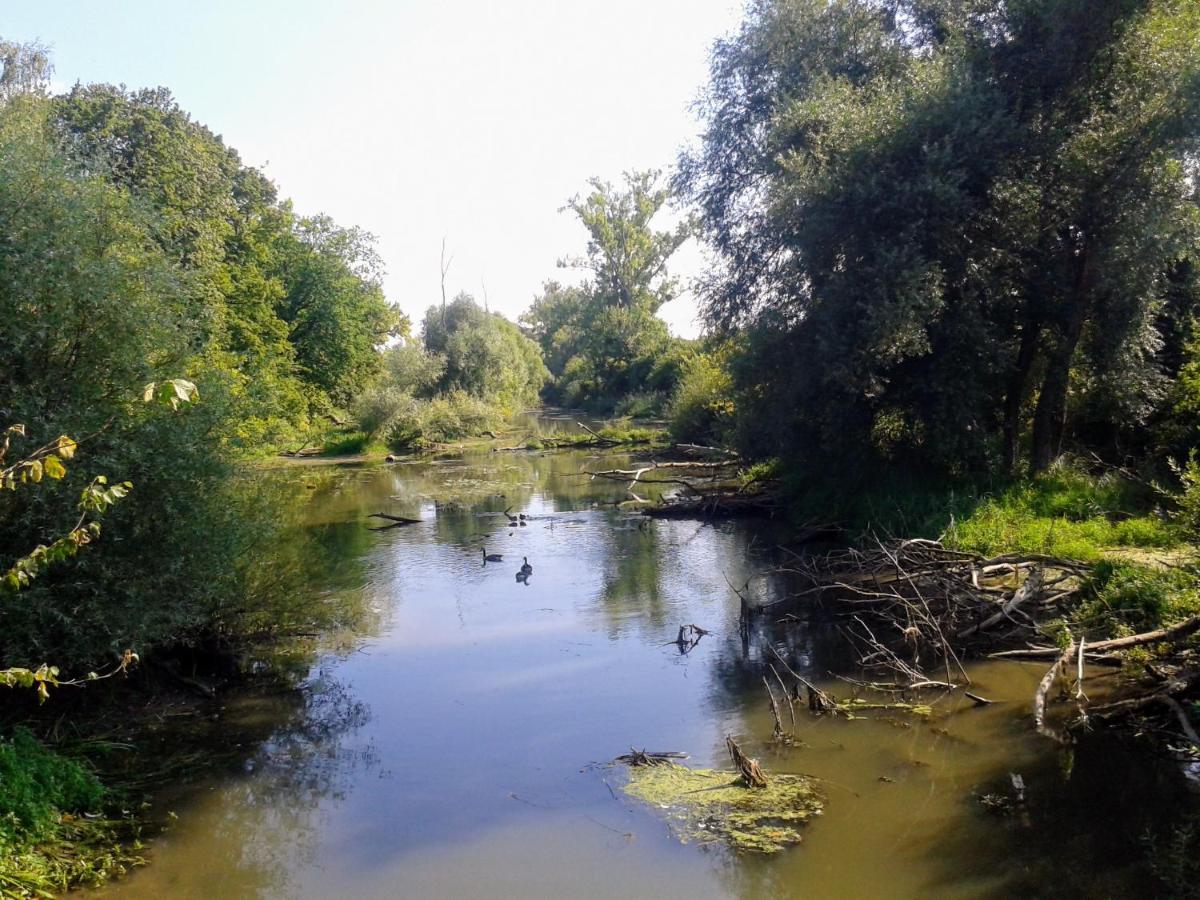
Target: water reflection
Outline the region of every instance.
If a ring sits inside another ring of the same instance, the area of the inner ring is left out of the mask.
[[[841,693],[847,688],[827,675],[844,665],[835,613],[817,608],[798,610],[794,621],[744,616],[730,584],[765,598],[788,590],[786,580],[751,578],[778,561],[769,527],[647,520],[620,509],[624,485],[577,476],[586,469],[630,467],[628,454],[469,453],[460,458],[341,469],[298,467],[266,476],[295,503],[308,536],[284,553],[313,573],[303,603],[355,611],[352,626],[310,663],[302,702],[266,704],[279,718],[245,770],[207,786],[176,806],[180,823],[154,848],[152,865],[119,887],[122,896],[328,897],[593,896],[991,896],[1023,890],[1040,895],[1137,893],[1126,869],[1137,859],[1129,830],[1084,827],[1086,798],[1105,796],[1109,815],[1138,795],[1150,815],[1161,814],[1178,785],[1160,767],[1138,767],[1109,748],[1079,747],[1068,770],[1027,726],[1024,713],[1039,667],[981,666],[972,671],[980,690],[1005,702],[981,710],[948,698],[927,723],[883,715],[871,721],[811,718],[798,712],[797,744],[776,745],[761,679],[770,644],[796,669]],[[637,747],[690,751],[695,765],[723,764],[727,732],[772,768],[820,776],[829,805],[799,848],[769,859],[677,844],[654,813],[621,798],[618,771],[585,767]],[[1010,771],[1021,772],[1030,790],[1022,816],[990,815],[976,798],[1004,784]],[[372,532],[369,514],[379,512],[421,520],[411,526]],[[1079,870],[1066,878],[1055,867],[1066,858]]]

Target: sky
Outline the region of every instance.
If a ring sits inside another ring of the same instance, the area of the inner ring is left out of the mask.
[[[0,36],[14,41],[40,40],[51,48],[57,90],[79,81],[169,87],[182,107],[237,149],[246,163],[263,169],[303,214],[326,213],[343,225],[358,225],[375,234],[387,269],[386,295],[417,322],[426,307],[440,299],[440,254],[443,237],[451,260],[447,292],[467,291],[513,319],[527,307],[548,277],[571,282],[580,276],[556,267],[557,259],[585,252],[586,232],[563,205],[595,176],[616,182],[627,169],[670,169],[682,147],[696,140],[701,126],[691,107],[706,81],[711,43],[738,25],[741,0],[441,0],[203,0],[56,0],[0,0]],[[661,312],[676,335],[697,334],[694,299],[688,291]],[[671,269],[687,282],[705,262],[694,242],[680,250]]]

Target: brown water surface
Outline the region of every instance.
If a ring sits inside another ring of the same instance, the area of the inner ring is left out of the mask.
[[[744,630],[731,589],[776,562],[778,534],[771,524],[649,521],[610,505],[624,496],[624,485],[574,476],[585,468],[629,467],[623,453],[478,453],[442,460],[276,473],[300,499],[326,569],[312,586],[312,603],[353,602],[367,610],[357,631],[328,638],[304,682],[302,700],[250,696],[228,703],[225,716],[266,718],[273,736],[250,754],[241,771],[193,787],[169,802],[178,819],[150,848],[150,865],[101,893],[135,898],[780,897],[1151,896],[1138,837],[1152,820],[1176,809],[1186,789],[1175,768],[1149,762],[1115,740],[1092,740],[1063,752],[1032,732],[1027,708],[1042,665],[980,664],[969,669],[977,690],[1001,702],[981,710],[954,697],[940,699],[928,721],[885,712],[856,722],[799,715],[796,747],[776,747],[760,675],[766,641],[775,641],[794,667],[843,695],[848,689],[828,674],[845,661],[835,622],[817,613],[786,626],[760,619]],[[622,770],[591,766],[634,748],[689,751],[693,765],[725,767],[724,735],[733,734],[771,770],[818,775],[828,803],[799,846],[769,858],[676,841],[659,815],[619,791]],[[1010,793],[1010,773],[1020,773],[1028,787],[1026,804],[1007,816],[987,811],[978,796]],[[711,631],[687,656],[670,643],[685,622]],[[421,517],[418,525],[372,532],[374,511]],[[760,578],[755,593],[783,592],[787,586]],[[526,525],[509,526],[504,508],[530,516]],[[534,568],[526,583],[516,577],[525,556]],[[483,548],[505,560],[484,565]]]

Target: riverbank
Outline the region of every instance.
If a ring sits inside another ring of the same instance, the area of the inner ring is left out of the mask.
[[[849,507],[860,516],[847,550],[805,559],[794,568],[808,583],[800,598],[823,600],[854,615],[856,625],[848,632],[864,675],[906,690],[915,683],[937,691],[963,688],[963,661],[989,655],[1054,663],[1030,698],[1030,722],[1046,734],[1064,742],[1073,729],[1114,725],[1152,728],[1162,746],[1183,747],[1181,759],[1200,759],[1200,740],[1195,729],[1200,687],[1195,634],[1200,630],[1200,556],[1184,509],[1189,497],[1167,492],[1127,471],[1110,468],[1092,469],[1065,460],[1035,478],[1011,482],[987,492],[964,484],[934,492],[882,490],[857,496]],[[1119,688],[1101,704],[1083,703],[1085,663],[1120,667]],[[1050,691],[1071,665],[1074,676],[1073,701],[1060,710],[1061,727],[1049,728],[1057,696]],[[888,532],[908,522],[917,526]]]

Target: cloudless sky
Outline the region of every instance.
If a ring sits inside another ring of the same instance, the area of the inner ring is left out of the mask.
[[[741,0],[458,0],[203,0],[55,0],[3,0],[0,36],[17,41],[40,40],[51,47],[57,90],[79,81],[170,87],[181,106],[239,151],[246,163],[263,168],[301,213],[328,212],[342,225],[358,225],[376,234],[387,269],[386,293],[416,320],[439,296],[439,255],[443,235],[453,256],[447,291],[467,290],[513,319],[527,307],[545,279],[578,280],[555,264],[560,257],[584,253],[584,228],[560,208],[594,176],[616,181],[627,168],[670,168],[682,146],[695,139],[700,127],[690,107],[707,79],[708,54],[714,40],[737,27]],[[663,310],[674,332],[695,335],[694,302],[686,295]],[[689,277],[703,264],[697,246],[682,248],[673,271]]]

